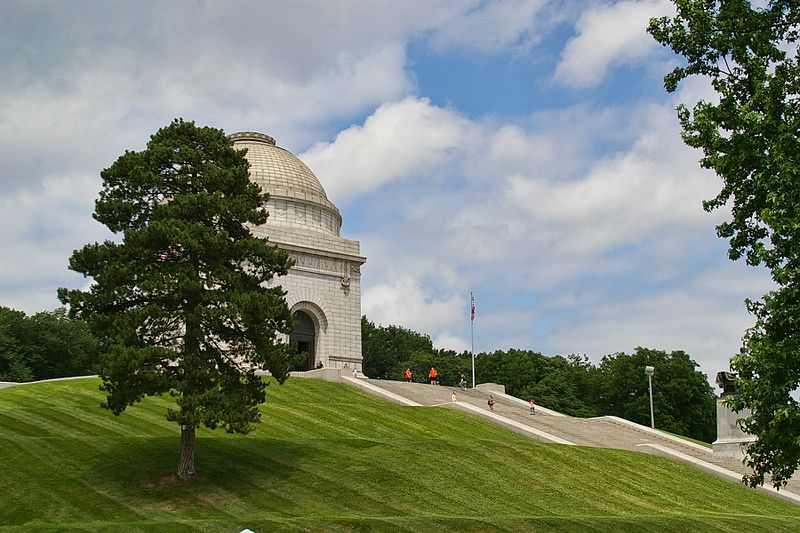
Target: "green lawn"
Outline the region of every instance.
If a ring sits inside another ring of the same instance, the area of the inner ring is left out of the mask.
[[[178,465],[179,431],[162,417],[169,399],[148,400],[117,417],[98,407],[102,398],[96,378],[13,387],[0,390],[0,531],[40,531],[81,529],[89,531],[238,531],[247,527],[257,532],[342,530],[359,531],[656,531],[800,531],[800,508],[660,457],[620,451],[541,444],[451,409],[397,407],[344,385],[291,378],[285,385],[270,384],[262,423],[247,437],[203,430],[197,437],[199,474],[188,484],[174,483],[172,473]]]

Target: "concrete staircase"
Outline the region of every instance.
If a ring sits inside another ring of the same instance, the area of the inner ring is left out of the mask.
[[[488,384],[464,391],[457,387],[434,386],[426,384],[362,378],[356,379],[342,375],[341,381],[400,404],[454,408],[491,421],[517,432],[544,442],[573,445],[621,449],[660,455],[677,460],[738,483],[749,470],[737,459],[715,456],[710,448],[617,417],[607,416],[587,419],[568,416],[537,406],[536,415],[530,415],[527,401],[504,394],[500,386]],[[785,488],[778,491],[769,487],[759,487],[760,491],[800,505],[800,480],[793,478]],[[495,400],[495,411],[491,412],[486,402],[491,393]],[[452,402],[452,391],[456,392],[457,402]]]

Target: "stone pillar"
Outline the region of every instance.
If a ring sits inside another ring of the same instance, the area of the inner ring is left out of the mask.
[[[750,411],[745,409],[738,413],[734,412],[725,403],[725,398],[717,398],[717,438],[712,445],[714,456],[729,457],[739,459],[744,459],[748,445],[756,440],[756,438],[744,432],[737,424],[737,420],[750,417]]]

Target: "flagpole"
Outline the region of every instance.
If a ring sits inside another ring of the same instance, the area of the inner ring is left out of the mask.
[[[472,379],[473,389],[476,389],[475,370],[474,340],[474,310],[475,312],[474,297],[472,291],[470,293],[470,303],[471,309],[470,311],[471,315],[470,319],[471,341],[471,348],[472,370]]]

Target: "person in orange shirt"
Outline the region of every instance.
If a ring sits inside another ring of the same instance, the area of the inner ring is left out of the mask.
[[[405,371],[405,378],[406,382],[412,382],[412,373],[409,367]]]
[[[429,377],[428,375],[430,382],[431,385],[435,385],[438,375],[438,373],[436,369],[432,367],[430,371],[429,372]]]

